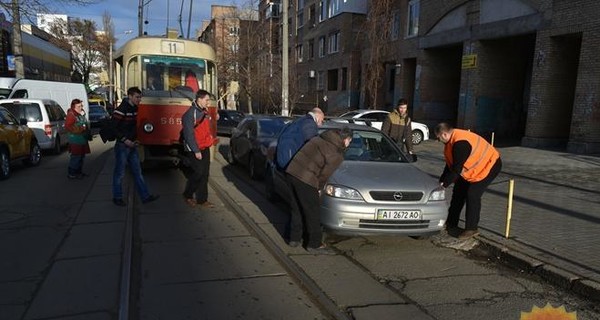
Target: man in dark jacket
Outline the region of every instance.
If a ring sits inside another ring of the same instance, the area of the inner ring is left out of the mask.
[[[127,164],[133,176],[134,183],[137,191],[143,203],[151,202],[159,198],[159,196],[151,194],[148,189],[143,177],[137,148],[138,144],[136,137],[138,104],[141,102],[141,90],[136,87],[130,87],[127,92],[127,96],[113,112],[112,119],[116,134],[116,139],[114,148],[115,154],[115,165],[113,173],[113,186],[112,191],[114,204],[121,206],[127,206],[123,196],[122,183],[125,173]]]
[[[392,138],[396,143],[402,147],[402,149],[410,154],[413,154],[411,119],[408,115],[407,106],[407,100],[403,99],[399,99],[396,109],[393,110],[383,122],[381,131],[382,131]]]
[[[352,140],[352,131],[347,128],[340,130],[329,130],[312,139],[302,147],[294,157],[286,170],[291,188],[292,200],[292,211],[292,215],[301,216],[304,224],[307,251],[314,254],[332,254],[333,252],[322,243],[322,234],[320,224],[320,205],[319,200],[320,192],[329,178],[342,162],[345,150]],[[302,238],[303,228],[301,224],[291,226],[290,235],[290,246],[298,246]]]

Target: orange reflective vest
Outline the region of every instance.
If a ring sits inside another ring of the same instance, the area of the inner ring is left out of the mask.
[[[499,152],[490,144],[480,136],[469,131],[458,129],[454,129],[449,141],[445,144],[444,151],[447,166],[452,169],[453,163],[453,157],[452,152],[455,141],[467,141],[471,146],[472,151],[463,165],[462,169],[459,173],[467,182],[477,182],[483,180],[489,173],[492,167],[500,156]]]

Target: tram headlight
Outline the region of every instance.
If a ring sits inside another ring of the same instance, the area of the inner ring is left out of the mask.
[[[143,128],[146,133],[151,133],[152,131],[153,133],[154,127],[151,123],[147,123],[145,124],[144,124]]]

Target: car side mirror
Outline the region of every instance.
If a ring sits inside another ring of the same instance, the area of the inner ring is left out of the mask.
[[[20,118],[22,119],[19,119],[19,124],[22,125],[27,125],[28,121],[28,120],[24,118]]]

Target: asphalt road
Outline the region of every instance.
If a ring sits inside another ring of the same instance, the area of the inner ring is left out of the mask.
[[[227,165],[222,155],[217,155],[211,166],[211,199],[218,207],[208,210],[192,209],[185,206],[181,197],[184,179],[178,170],[161,168],[146,170],[145,177],[153,192],[160,193],[161,199],[149,205],[136,204],[130,209],[116,208],[110,201],[110,163],[112,154],[108,146],[96,140],[92,146],[94,152],[86,161],[86,169],[93,175],[88,180],[72,181],[66,179],[67,152],[57,156],[46,156],[38,168],[17,167],[9,180],[0,182],[0,319],[118,319],[123,285],[119,282],[124,249],[127,214],[132,214],[133,240],[129,307],[131,319],[328,319],[518,319],[520,314],[545,305],[564,306],[568,312],[577,312],[577,319],[600,319],[598,306],[544,282],[535,276],[504,266],[477,247],[467,252],[438,245],[433,241],[399,237],[327,237],[338,254],[326,257],[309,255],[302,248],[289,248],[281,238],[288,216],[288,209],[283,203],[269,203],[264,197],[262,183],[250,180],[244,167]],[[219,152],[225,155],[227,139],[222,137]]]

